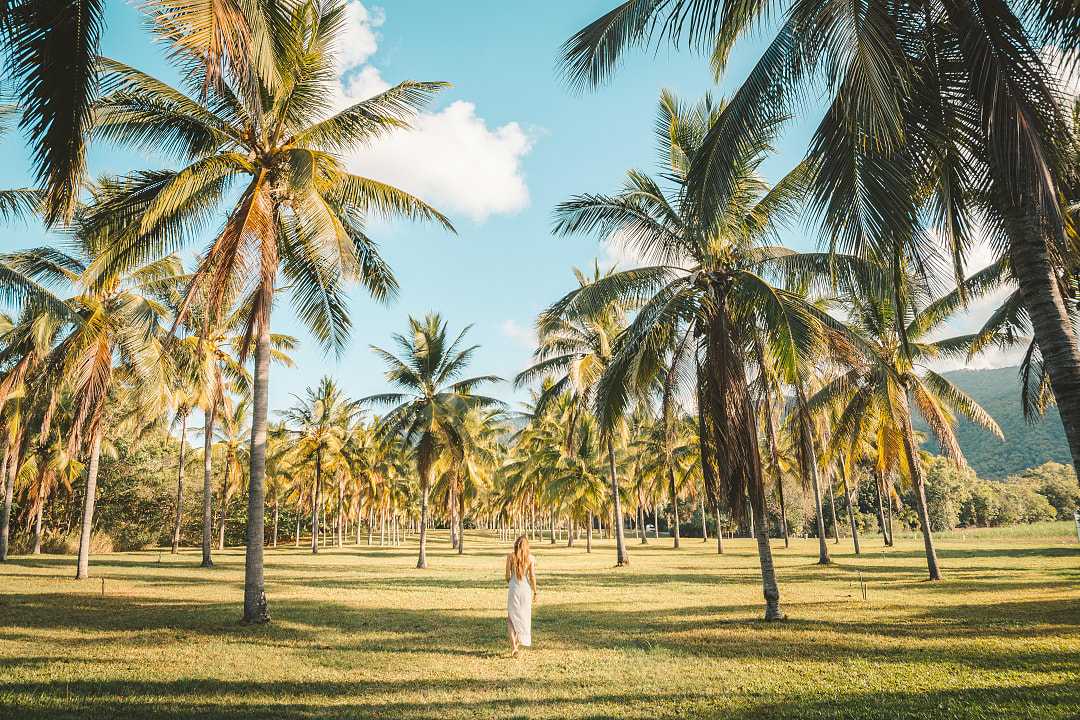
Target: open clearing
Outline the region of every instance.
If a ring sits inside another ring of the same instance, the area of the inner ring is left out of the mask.
[[[467,534],[465,556],[452,553],[445,534],[434,534],[427,571],[415,570],[415,544],[311,550],[282,547],[267,552],[267,586],[273,623],[265,627],[240,627],[244,553],[237,547],[217,554],[215,570],[198,569],[198,550],[128,553],[93,557],[91,581],[75,582],[71,557],[22,557],[0,566],[0,716],[16,718],[316,718],[673,718],[1080,718],[1080,550],[1070,524],[1058,523],[1025,533],[985,531],[942,535],[939,548],[946,580],[927,583],[920,541],[909,536],[884,553],[876,536],[864,539],[864,555],[855,558],[847,540],[832,546],[835,564],[816,567],[816,540],[774,543],[786,623],[764,624],[756,556],[748,539],[729,540],[724,556],[695,538],[675,552],[664,537],[643,547],[630,537],[632,567],[615,570],[610,541],[596,541],[593,552],[534,541],[541,590],[534,611],[534,647],[515,660],[506,655],[502,565],[507,546],[490,537]]]

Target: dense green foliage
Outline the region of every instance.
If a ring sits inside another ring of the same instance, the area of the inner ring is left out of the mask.
[[[1051,407],[1036,424],[1026,423],[1022,412],[1019,368],[1007,367],[984,370],[960,370],[943,374],[981,405],[998,423],[1004,433],[1004,440],[1000,440],[991,433],[962,418],[957,422],[956,435],[969,463],[980,477],[999,479],[1048,462],[1070,463],[1071,459],[1063,428],[1056,408]],[[924,433],[927,427],[916,417],[915,427]],[[936,443],[929,439],[924,446],[936,452]]]

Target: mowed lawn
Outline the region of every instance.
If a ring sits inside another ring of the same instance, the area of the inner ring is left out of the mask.
[[[723,557],[696,538],[675,552],[666,538],[642,547],[631,537],[632,566],[615,570],[611,542],[597,541],[593,551],[534,543],[541,591],[534,612],[534,648],[513,659],[505,652],[504,544],[469,534],[464,557],[451,553],[445,533],[434,536],[427,571],[415,570],[415,545],[326,549],[317,556],[290,546],[268,551],[267,584],[273,623],[262,627],[239,626],[244,554],[236,548],[217,554],[216,569],[198,569],[198,550],[132,553],[93,557],[91,581],[75,582],[71,557],[22,557],[0,566],[0,717],[11,718],[506,718],[1058,718],[1080,718],[1080,547],[1069,524],[1057,522],[1036,532],[984,531],[940,537],[945,582],[925,583],[920,541],[910,537],[884,553],[877,538],[867,538],[863,556],[854,557],[846,540],[833,548],[835,565],[816,567],[816,540],[794,540],[790,549],[774,543],[786,623],[763,623],[756,554],[746,538],[729,541]]]

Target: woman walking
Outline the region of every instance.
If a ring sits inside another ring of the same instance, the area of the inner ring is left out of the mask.
[[[531,615],[532,603],[536,594],[536,584],[534,566],[534,559],[530,552],[529,542],[525,535],[520,535],[515,541],[513,551],[507,555],[505,567],[505,579],[509,583],[507,601],[508,636],[513,657],[517,655],[519,646],[531,647]]]

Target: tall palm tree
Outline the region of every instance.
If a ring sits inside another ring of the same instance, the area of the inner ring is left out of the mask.
[[[945,308],[952,303],[931,303],[920,312],[907,317],[904,334],[897,331],[896,309],[888,300],[863,296],[849,299],[849,322],[836,358],[845,371],[827,384],[806,404],[806,411],[836,409],[839,416],[833,431],[839,447],[855,457],[858,453],[857,442],[865,436],[867,424],[878,418],[887,417],[890,431],[882,440],[900,443],[901,472],[909,478],[914,492],[930,580],[941,579],[926,502],[925,484],[911,420],[912,405],[926,422],[945,455],[962,467],[966,462],[953,430],[956,413],[1002,437],[1001,430],[991,416],[969,396],[926,365],[932,360],[942,356],[966,354],[971,342],[970,336],[933,341],[927,338],[950,317]]]
[[[555,381],[543,389],[537,404],[537,412],[542,413],[546,404],[559,395],[569,394],[574,406],[566,427],[567,449],[571,451],[578,444],[573,436],[582,414],[593,410],[597,384],[610,361],[616,340],[625,327],[627,313],[634,305],[622,301],[596,308],[594,312],[569,318],[550,312],[543,315],[539,324],[539,345],[534,354],[535,363],[515,377],[515,385],[519,387],[529,382],[550,377]],[[616,544],[616,566],[629,565],[623,527],[623,519],[615,454],[617,428],[614,424],[601,428],[605,435]],[[591,278],[575,268],[575,274],[580,287],[587,287],[612,273],[601,273],[597,263]]]
[[[223,403],[222,414],[223,422],[216,424],[214,430],[215,442],[212,449],[217,451],[223,468],[219,500],[218,549],[223,550],[225,545],[227,514],[230,501],[246,484],[246,464],[247,456],[246,439],[250,437],[250,402],[246,397],[235,401],[227,397]]]
[[[280,414],[286,424],[286,429],[296,444],[295,451],[300,459],[314,462],[312,522],[312,553],[318,553],[320,516],[323,506],[323,473],[328,467],[332,470],[343,463],[342,452],[350,435],[352,424],[360,411],[359,402],[348,399],[332,378],[324,375],[317,388],[307,388],[304,399],[294,395],[295,404]]]
[[[251,396],[251,376],[244,364],[245,324],[250,310],[248,297],[238,301],[224,314],[211,313],[206,297],[202,296],[189,303],[187,311],[177,323],[177,337],[170,342],[170,349],[175,357],[178,372],[190,386],[194,403],[201,408],[203,415],[203,477],[202,568],[213,568],[212,551],[212,447],[217,417],[224,411],[227,396],[231,393]],[[288,353],[296,346],[296,339],[289,335],[270,333],[271,361],[290,368],[293,362]],[[181,291],[173,291],[167,298],[175,313],[185,297]]]
[[[402,391],[369,396],[364,401],[394,407],[379,421],[383,435],[399,437],[415,450],[416,468],[421,482],[419,554],[417,568],[427,568],[426,547],[430,494],[437,460],[448,453],[460,461],[464,452],[464,423],[469,410],[500,409],[503,403],[490,397],[474,394],[474,390],[483,384],[502,381],[497,376],[489,375],[460,379],[479,346],[462,347],[468,326],[452,340],[448,340],[446,324],[438,314],[430,313],[421,320],[410,317],[408,335],[395,334],[394,339],[400,352],[400,357],[376,346],[371,347],[387,366],[386,379]]]
[[[616,195],[580,195],[559,206],[556,230],[561,233],[587,233],[625,238],[654,265],[613,274],[564,297],[548,313],[573,317],[598,311],[612,302],[644,303],[620,341],[614,355],[598,385],[598,408],[604,425],[621,416],[634,393],[654,383],[673,347],[691,357],[699,414],[698,431],[702,470],[711,498],[739,519],[745,518],[747,498],[754,516],[767,619],[782,618],[765,516],[765,495],[745,359],[753,357],[755,338],[768,338],[767,352],[792,375],[814,349],[827,318],[801,296],[770,283],[768,278],[832,267],[842,277],[844,264],[816,255],[805,255],[771,244],[776,230],[796,211],[806,182],[806,167],[802,164],[770,188],[755,172],[768,153],[768,131],[759,128],[739,140],[740,156],[723,169],[734,192],[710,204],[716,213],[691,200],[690,172],[710,128],[725,121],[726,106],[706,100],[687,108],[667,92],[662,96],[657,126],[666,180],[664,185],[639,172],[629,172],[625,189]]]
[[[701,202],[726,195],[730,187],[723,170],[739,152],[737,138],[790,112],[802,98],[817,101],[824,86],[828,107],[810,142],[807,159],[815,168],[810,184],[813,208],[821,214],[826,244],[893,268],[888,290],[902,309],[911,294],[902,281],[903,267],[913,262],[927,280],[939,251],[949,254],[958,283],[963,283],[964,259],[980,227],[988,231],[991,245],[1010,260],[1058,404],[1073,460],[1080,478],[1080,352],[1068,311],[1070,295],[1062,291],[1061,277],[1074,262],[1068,237],[1076,231],[1060,204],[1074,167],[1070,153],[1074,132],[1062,103],[1062,85],[1040,51],[1048,45],[1070,57],[1080,49],[1080,17],[1074,0],[1026,0],[988,5],[977,0],[887,3],[879,0],[837,7],[825,1],[733,4],[722,0],[627,0],[574,35],[563,47],[563,63],[572,82],[596,84],[611,74],[627,47],[663,40],[682,41],[709,52],[716,76],[723,74],[730,51],[738,40],[779,13],[778,32],[732,100],[730,119],[712,128],[694,170]]]
[[[97,135],[123,144],[172,151],[186,164],[182,169],[132,173],[114,185],[92,215],[91,227],[107,238],[97,271],[126,267],[194,239],[213,216],[211,210],[235,195],[229,191],[239,182],[242,188],[223,226],[203,255],[189,285],[187,299],[207,297],[211,314],[224,314],[226,296],[251,297],[242,351],[253,354],[253,406],[244,623],[266,622],[269,618],[263,580],[263,557],[268,386],[271,345],[270,319],[277,280],[283,274],[298,315],[322,344],[341,351],[351,326],[343,285],[358,281],[378,300],[389,300],[397,290],[396,280],[363,227],[366,217],[401,217],[435,221],[452,231],[447,219],[417,198],[386,184],[347,172],[338,154],[377,140],[391,130],[403,128],[444,84],[405,82],[329,117],[333,83],[333,49],[340,40],[345,5],[339,0],[276,4],[275,22],[270,23],[273,81],[261,73],[249,82],[192,73],[187,78],[190,95],[121,63],[104,59],[99,62],[105,94],[96,102]],[[202,46],[178,46],[173,56],[182,68],[203,65]],[[189,302],[179,309],[182,320]]]

